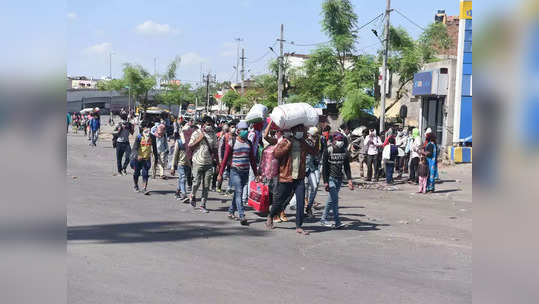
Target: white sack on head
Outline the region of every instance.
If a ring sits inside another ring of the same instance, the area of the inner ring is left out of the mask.
[[[270,115],[270,117],[277,126],[282,129],[289,129],[295,126],[302,124],[307,127],[314,126],[318,125],[318,114],[314,108],[310,105],[306,103],[292,103],[290,104],[286,104],[275,107]]]

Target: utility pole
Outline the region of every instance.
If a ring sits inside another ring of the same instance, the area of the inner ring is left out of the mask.
[[[112,81],[112,52],[109,52],[109,81]],[[109,92],[109,111],[110,111],[109,115],[112,115],[112,89],[110,89]]]
[[[240,46],[240,42],[244,40],[241,38],[235,38],[235,39],[237,42],[237,53],[236,70],[236,83],[240,82],[239,81],[239,64],[240,56],[239,52]]]
[[[242,48],[241,65],[241,95],[245,94],[244,93],[244,79],[245,65],[245,61],[246,57],[245,56],[244,48]]]
[[[283,103],[283,52],[283,45],[284,41],[285,41],[283,36],[284,34],[284,26],[285,25],[281,24],[280,39],[277,40],[280,42],[280,54],[278,60],[278,105],[284,104]]]
[[[381,99],[381,105],[380,118],[380,133],[385,130],[385,103],[386,99],[387,79],[388,75],[387,74],[387,66],[388,56],[389,42],[390,20],[390,14],[391,10],[390,5],[390,0],[387,0],[386,4],[385,19],[385,35],[384,44],[382,74]]]
[[[215,81],[216,77],[216,75],[212,75],[209,73],[204,76],[203,77],[203,81],[205,82],[206,90],[206,112],[209,113],[210,92],[210,80],[211,82]]]

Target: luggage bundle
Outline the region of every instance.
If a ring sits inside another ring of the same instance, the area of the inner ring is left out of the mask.
[[[251,107],[245,118],[246,123],[256,123],[264,121],[266,119],[268,110],[267,107],[261,104],[256,104]]]
[[[315,126],[318,124],[318,114],[316,110],[310,105],[306,103],[292,103],[290,104],[286,104],[275,107],[270,115],[271,119],[275,125],[281,129],[289,129],[295,126],[302,124],[306,127]]]

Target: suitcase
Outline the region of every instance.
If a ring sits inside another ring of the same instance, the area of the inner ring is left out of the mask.
[[[269,213],[269,189],[268,185],[254,181],[251,181],[249,185],[250,189],[248,200],[248,205],[254,208],[257,212],[264,213]]]

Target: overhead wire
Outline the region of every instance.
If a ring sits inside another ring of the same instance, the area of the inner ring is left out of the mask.
[[[410,18],[408,17],[403,13],[399,10],[398,9],[394,9],[396,12],[408,21],[422,30],[425,31],[425,28],[415,22]]]

